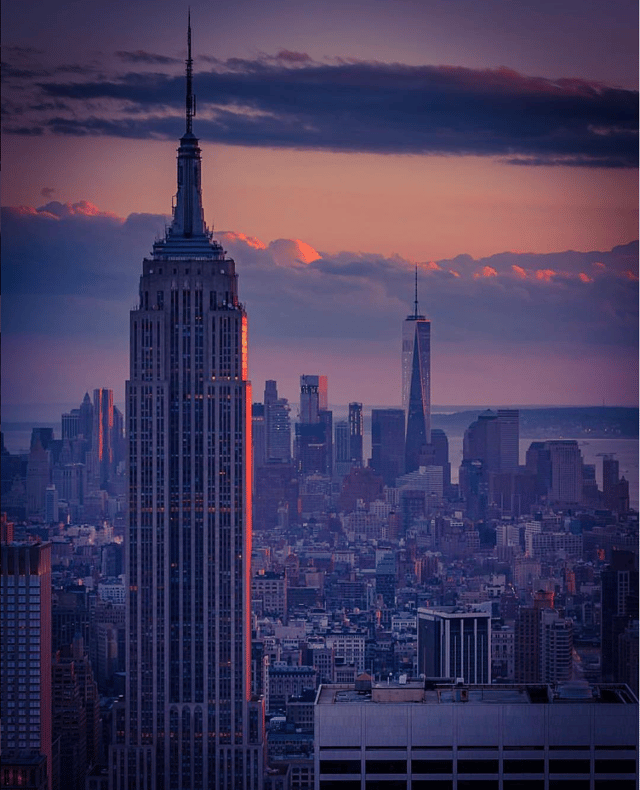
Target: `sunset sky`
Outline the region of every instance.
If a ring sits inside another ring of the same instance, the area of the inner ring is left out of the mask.
[[[250,373],[258,400],[266,378],[277,378],[282,394],[295,401],[300,373],[328,374],[330,402],[398,405],[400,399],[400,337],[402,320],[411,309],[413,266],[420,266],[420,310],[433,320],[432,402],[443,405],[591,404],[634,405],[638,397],[638,9],[634,0],[528,0],[267,0],[191,2],[197,111],[194,130],[202,145],[205,217],[236,262],[250,323]],[[3,10],[3,417],[48,419],[78,403],[87,388],[112,387],[121,404],[128,371],[128,312],[135,302],[141,261],[164,226],[175,190],[175,150],[183,129],[187,4],[177,0],[6,3]]]

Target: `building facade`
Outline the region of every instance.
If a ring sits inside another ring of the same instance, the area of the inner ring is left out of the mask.
[[[365,790],[371,788],[414,790],[609,790],[632,790],[637,787],[638,749],[638,701],[626,685],[589,687],[585,682],[560,684],[556,687],[515,685],[455,686],[411,682],[401,685],[357,681],[353,684],[321,686],[316,697],[314,738],[316,790]]]
[[[129,444],[129,521],[126,538],[127,612],[127,680],[123,743],[112,749],[111,787],[146,790],[201,788],[255,788],[262,782],[262,705],[250,698],[251,404],[247,367],[247,315],[238,300],[236,266],[205,226],[201,194],[201,152],[192,128],[193,109],[189,29],[186,129],[178,150],[178,189],[172,222],[164,238],[154,243],[152,256],[143,262],[139,306],[131,312],[131,360],[126,392]]]
[[[0,641],[0,666],[2,722],[1,739],[2,765],[0,782],[1,786],[51,788],[53,774],[52,725],[52,669],[51,654],[52,632],[51,581],[51,544],[12,543],[1,544],[0,587],[1,636]]]

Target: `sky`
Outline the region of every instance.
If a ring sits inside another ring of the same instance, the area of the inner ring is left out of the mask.
[[[330,403],[400,404],[400,341],[402,320],[412,310],[414,266],[418,265],[420,310],[432,320],[432,401],[439,405],[638,404],[638,11],[636,2],[517,0],[280,0],[207,3],[191,1],[197,114],[193,125],[203,151],[203,190],[206,220],[237,263],[240,293],[250,320],[250,373],[257,401],[267,378],[278,380],[281,394],[296,402],[300,373],[328,374]],[[110,3],[38,0],[29,4],[3,4],[3,416],[48,419],[79,403],[85,390],[110,386],[121,404],[128,370],[128,312],[135,303],[142,259],[165,226],[175,191],[175,150],[183,130],[187,3],[143,0]]]

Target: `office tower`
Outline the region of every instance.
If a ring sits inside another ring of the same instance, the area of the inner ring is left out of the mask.
[[[573,440],[565,441],[550,441],[546,443],[550,453],[551,471],[551,485],[548,495],[550,501],[565,504],[576,504],[582,501],[582,457],[577,441]]]
[[[348,474],[351,468],[351,447],[348,421],[344,420],[335,423],[334,430],[335,469],[335,472],[338,477],[343,477]]]
[[[362,403],[352,402],[349,406],[348,416],[350,443],[350,460],[354,466],[362,466],[363,460],[363,437],[364,429]]]
[[[317,788],[399,788],[451,790],[545,790],[580,790],[629,789],[637,787],[638,734],[638,702],[627,687],[602,684],[592,687],[585,683],[562,683],[555,690],[547,686],[479,686],[413,682],[389,683],[364,676],[349,684],[323,685],[317,694],[314,739],[315,780]]]
[[[2,777],[12,777],[12,787],[35,787],[39,790],[52,787],[51,630],[51,544],[4,543],[0,545],[1,559],[0,569],[1,585],[0,594],[2,631],[0,642],[0,670],[2,725],[0,744],[2,756]]]
[[[403,407],[406,417],[405,469],[408,473],[421,466],[421,459],[428,451],[431,440],[430,343],[430,321],[418,313],[417,282],[417,266],[416,269],[414,312],[404,320],[402,335],[402,389]]]
[[[306,424],[310,424],[318,422],[318,417],[319,411],[328,410],[328,390],[327,377],[323,375],[301,375],[300,380],[300,422]]]
[[[324,434],[325,438],[325,463],[324,474],[331,476],[333,469],[333,413],[329,410],[323,409],[318,412],[319,425],[320,424],[324,425],[325,430]]]
[[[58,497],[58,493],[54,484],[48,485],[45,491],[45,501],[44,520],[46,524],[57,523],[59,515]]]
[[[87,391],[79,408],[80,416],[80,433],[87,442],[90,449],[91,445],[93,434],[93,405]]]
[[[449,446],[448,439],[445,433],[442,429],[432,429],[431,434],[431,442],[433,450],[433,465],[438,466],[442,468],[443,485],[443,489],[446,494],[448,488],[451,484],[451,465],[449,461]]]
[[[382,476],[385,484],[391,487],[395,485],[396,478],[405,472],[405,412],[401,409],[373,409],[372,414],[372,426],[371,430],[372,448],[371,467]]]
[[[262,702],[251,700],[250,676],[251,442],[251,400],[247,369],[247,315],[238,299],[236,267],[204,223],[201,189],[201,150],[192,129],[195,104],[192,92],[191,26],[187,64],[186,130],[180,141],[177,162],[177,193],[172,223],[143,264],[139,307],[131,312],[130,378],[126,387],[129,446],[129,520],[126,534],[127,616],[127,675],[124,743],[112,749],[111,781],[118,790],[176,788],[245,789],[262,786]]]
[[[109,389],[95,389],[93,403],[93,418],[92,451],[94,455],[94,478],[91,482],[95,487],[107,490],[113,470],[114,456],[113,440],[114,428],[114,414],[113,391]]]
[[[255,481],[256,470],[265,464],[267,458],[266,449],[265,409],[264,404],[260,403],[253,403],[251,411],[252,419],[252,440],[254,479]]]
[[[500,465],[498,471],[502,472],[517,471],[519,464],[519,410],[511,409],[498,409],[497,415],[499,438],[500,454]]]
[[[605,455],[603,458],[603,500],[606,507],[618,513],[626,513],[629,509],[629,485],[627,479],[619,477],[619,462],[611,455]]]
[[[418,672],[428,678],[450,678],[456,681],[461,680],[466,684],[491,684],[491,612],[458,607],[418,608]]]
[[[62,426],[62,439],[70,439],[68,440],[76,439],[80,433],[80,409],[72,409],[71,412],[62,414],[61,420]]]
[[[515,681],[522,683],[549,683],[570,680],[572,676],[573,626],[571,619],[562,618],[554,608],[554,594],[540,590],[535,593],[532,607],[521,607],[516,618],[514,647]]]
[[[275,460],[288,463],[291,459],[291,426],[289,414],[290,410],[288,399],[278,397],[276,381],[268,380],[265,385],[264,397],[266,444],[266,454],[267,460]]]
[[[375,587],[376,595],[381,597],[383,605],[394,609],[396,602],[397,570],[396,559],[395,555],[390,552],[384,554],[377,559],[375,574]]]
[[[638,619],[638,602],[639,588],[638,557],[633,552],[613,549],[610,565],[601,572],[602,595],[601,646],[602,678],[608,681],[618,681],[619,657],[619,639],[631,622]]]
[[[488,410],[479,415],[477,420],[473,422],[465,432],[463,444],[463,459],[471,461],[478,460],[482,462],[484,470],[488,473],[518,472],[519,450],[519,410],[511,410],[501,409],[496,412]]]
[[[46,489],[50,482],[51,471],[50,466],[50,456],[41,443],[40,437],[36,435],[29,454],[27,466],[26,483],[26,493],[27,515],[40,519],[44,517]]]

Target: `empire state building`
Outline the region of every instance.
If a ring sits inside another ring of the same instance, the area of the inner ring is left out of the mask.
[[[110,787],[125,790],[187,790],[205,788],[250,790],[262,786],[263,703],[250,697],[251,395],[247,372],[247,314],[238,299],[236,267],[204,223],[201,188],[201,150],[191,128],[196,106],[192,90],[191,27],[187,63],[186,130],[180,141],[177,160],[177,193],[172,223],[143,264],[138,304],[130,315],[130,376],[126,389],[129,448],[129,520],[126,538],[127,600],[127,673],[124,711],[116,727],[120,741],[112,749]]]

